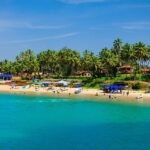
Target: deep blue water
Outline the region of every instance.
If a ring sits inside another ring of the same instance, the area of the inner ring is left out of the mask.
[[[101,102],[87,101],[76,99],[58,98],[54,97],[14,95],[0,94],[0,150],[150,150],[150,106],[146,106],[142,104],[119,104],[111,102]]]

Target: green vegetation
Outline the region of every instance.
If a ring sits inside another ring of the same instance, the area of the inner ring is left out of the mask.
[[[123,81],[121,80],[127,81],[131,80],[150,81],[150,75],[147,73],[141,75],[141,69],[150,69],[150,46],[144,44],[144,43],[140,42],[133,44],[129,44],[127,43],[123,44],[121,39],[115,40],[111,49],[105,48],[101,50],[98,55],[97,55],[90,51],[86,50],[81,54],[77,51],[67,48],[66,47],[58,51],[50,50],[43,51],[36,55],[35,55],[33,51],[29,49],[19,54],[14,61],[4,60],[0,62],[0,73],[9,73],[20,76],[23,78],[30,79],[34,76],[38,78],[64,78],[77,79],[85,84],[86,87],[98,87],[100,83],[104,83],[110,81],[110,83],[117,81]],[[125,65],[131,66],[133,71],[127,74],[122,74],[119,68]],[[91,77],[80,77],[75,74],[78,71],[86,71],[91,73]],[[138,89],[141,85],[137,84],[133,87]],[[26,74],[26,76],[22,75]]]
[[[94,89],[100,88],[100,84],[102,87],[102,85],[106,85],[111,84],[119,85],[119,83],[122,85],[127,85],[128,87],[128,89],[133,90],[146,90],[149,85],[149,82],[140,81],[134,80],[136,81],[130,80],[127,81],[123,80],[118,80],[117,78],[111,79],[103,77],[104,78],[94,78],[82,80],[82,83],[83,81],[85,87],[88,88],[96,88]]]

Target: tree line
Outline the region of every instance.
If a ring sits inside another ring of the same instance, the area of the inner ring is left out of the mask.
[[[3,73],[10,73],[16,75],[26,73],[31,74],[34,72],[41,72],[44,74],[49,74],[57,76],[72,76],[77,71],[87,71],[91,72],[92,76],[95,77],[107,76],[114,77],[118,74],[119,71],[118,68],[124,65],[130,65],[134,68],[134,72],[132,73],[136,74],[140,73],[140,69],[143,68],[150,68],[150,46],[143,43],[144,42],[139,42],[134,44],[124,43],[119,39],[117,39],[113,42],[113,46],[110,49],[106,47],[104,49],[100,50],[98,54],[97,55],[92,52],[93,51],[86,50],[81,54],[80,52],[66,47],[58,51],[56,51],[49,49],[45,51],[40,52],[39,54],[35,54],[32,50],[29,49],[20,53],[21,54],[17,55],[14,61],[6,60],[0,61],[0,72]]]

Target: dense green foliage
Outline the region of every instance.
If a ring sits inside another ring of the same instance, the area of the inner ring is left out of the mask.
[[[134,71],[131,76],[126,76],[126,78],[131,78],[135,79],[140,72],[141,68],[150,68],[150,46],[144,44],[144,43],[140,42],[133,44],[126,43],[124,44],[120,39],[116,39],[113,44],[112,49],[105,48],[99,51],[99,54],[97,55],[90,51],[86,50],[81,54],[77,51],[67,48],[66,47],[58,51],[50,50],[43,51],[36,55],[34,53],[32,50],[27,50],[21,53],[16,57],[15,61],[4,60],[0,62],[0,73],[11,73],[16,75],[26,73],[30,75],[33,73],[41,73],[46,76],[51,76],[60,77],[67,76],[65,77],[74,76],[76,71],[87,71],[91,73],[94,78],[101,77],[117,78],[119,74],[119,70],[118,68],[124,65],[128,65],[132,66]],[[147,76],[143,78],[147,78]]]

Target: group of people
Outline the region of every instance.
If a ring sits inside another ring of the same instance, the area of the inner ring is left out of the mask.
[[[110,93],[108,96],[109,99],[116,99],[117,98],[116,95],[113,95],[113,97]],[[125,95],[129,96],[129,91],[125,92],[122,92],[123,96]]]

